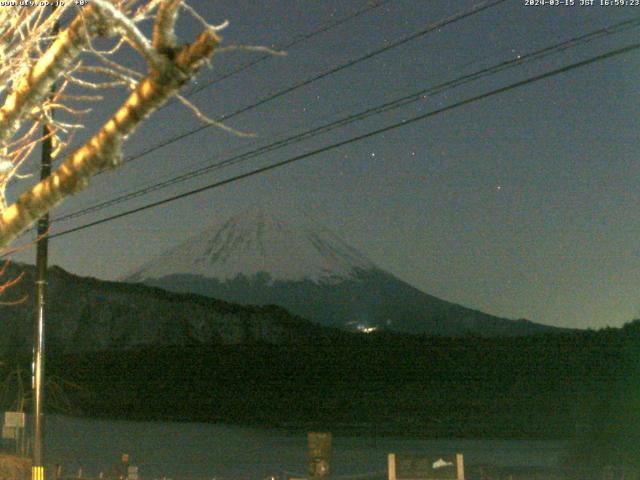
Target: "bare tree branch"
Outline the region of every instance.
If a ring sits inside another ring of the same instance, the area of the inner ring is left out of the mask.
[[[20,127],[23,119],[33,108],[44,101],[56,79],[68,68],[73,59],[80,53],[80,49],[94,33],[98,18],[94,13],[90,5],[86,10],[84,17],[77,16],[68,28],[61,32],[48,50],[42,55],[31,69],[24,74],[6,100],[0,111],[0,145],[4,145]]]
[[[153,68],[148,76],[138,83],[135,89],[126,101],[95,135],[61,164],[51,176],[24,193],[0,215],[0,247],[7,245],[36,220],[68,196],[87,187],[91,176],[106,168],[115,168],[121,161],[120,149],[123,141],[131,134],[144,119],[176,93],[212,55],[220,40],[213,29],[205,29],[193,43],[176,49],[159,46],[164,55],[165,60],[161,68]],[[163,39],[168,36],[168,42],[173,41],[166,28],[172,28],[173,24],[165,19],[163,25],[163,32],[156,38]],[[176,1],[161,2],[161,12],[164,5],[173,5]],[[55,62],[49,61],[42,68],[48,67]],[[158,17],[163,18],[159,11]]]

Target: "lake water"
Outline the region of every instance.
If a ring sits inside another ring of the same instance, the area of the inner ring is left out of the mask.
[[[177,479],[261,479],[269,475],[304,475],[306,458],[306,434],[277,430],[197,423],[141,422],[98,420],[49,415],[46,420],[46,465],[58,462],[63,466],[64,474],[75,474],[80,466],[85,476],[97,476],[100,470],[107,472],[119,463],[122,452],[130,454],[130,464],[139,466],[139,475],[142,480],[166,477]],[[387,437],[334,436],[332,467],[334,478],[376,473],[383,475],[386,470],[387,454],[393,452],[435,454],[459,452],[465,454],[465,464],[486,463],[507,466],[521,465],[546,466],[555,464],[566,451],[567,443],[559,441],[470,440],[434,440]]]

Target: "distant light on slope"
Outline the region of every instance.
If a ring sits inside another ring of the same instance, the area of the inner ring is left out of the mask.
[[[364,333],[368,334],[376,331],[377,329],[378,331],[378,327],[371,327],[363,325],[358,325],[357,328],[358,331]]]

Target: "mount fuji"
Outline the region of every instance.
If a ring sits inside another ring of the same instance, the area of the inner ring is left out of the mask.
[[[369,332],[381,329],[409,333],[450,336],[473,334],[485,336],[506,335],[523,335],[555,331],[559,329],[523,320],[515,321],[497,317],[436,298],[417,289],[382,269],[331,231],[315,222],[309,216],[297,213],[285,219],[276,216],[262,207],[253,207],[221,223],[214,224],[202,232],[153,259],[126,278],[127,282],[142,283],[174,292],[198,294],[247,305],[278,305],[293,313],[322,325]]]

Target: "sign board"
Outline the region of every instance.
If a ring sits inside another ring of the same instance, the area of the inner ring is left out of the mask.
[[[2,438],[7,439],[16,439],[17,437],[17,429],[14,427],[9,427],[5,425],[3,425],[2,430]]]
[[[389,480],[464,480],[464,466],[462,454],[434,455],[395,454],[393,453],[388,455],[388,476]]]
[[[332,435],[328,432],[309,432],[307,437],[308,441],[308,473],[311,478],[327,478],[330,473],[330,468],[332,449]]]
[[[24,412],[16,412],[6,411],[4,418],[4,426],[14,428],[25,428],[25,416]]]
[[[127,471],[127,476],[128,480],[138,480],[138,467],[136,466],[128,466]]]

